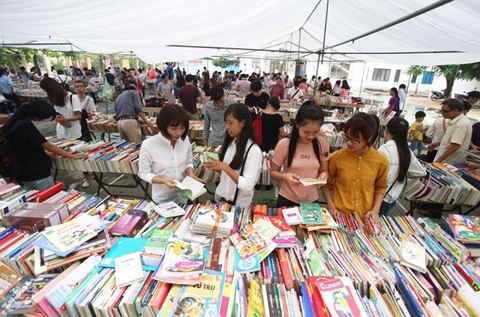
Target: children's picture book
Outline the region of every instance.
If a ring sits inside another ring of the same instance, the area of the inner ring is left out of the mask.
[[[260,235],[266,239],[272,239],[278,234],[281,232],[281,229],[273,224],[272,223],[268,218],[259,218],[258,220],[253,223],[253,226]]]
[[[301,203],[300,209],[301,209],[302,222],[307,225],[312,225],[323,224],[323,213],[322,211],[319,203]]]
[[[173,201],[169,202],[155,206],[154,209],[160,216],[167,218],[173,217],[182,216],[187,212]]]
[[[113,245],[103,257],[102,261],[99,264],[100,267],[115,268],[115,258],[128,254],[138,252],[143,252],[145,244],[148,240],[147,239],[135,238],[122,237],[117,239]],[[155,271],[157,267],[149,265],[144,264],[142,269],[149,271]]]
[[[178,192],[183,196],[191,200],[193,200],[199,197],[207,192],[206,187],[205,189],[204,184],[198,181],[191,177],[187,176],[186,176],[182,182],[176,182],[177,192]]]
[[[220,312],[220,308],[222,300],[225,277],[224,273],[207,269],[202,276],[201,281],[196,285],[183,285],[173,303],[172,308],[168,316],[183,316],[210,317],[219,316]]]
[[[409,267],[418,271],[422,273],[426,273],[426,252],[425,247],[407,240],[403,239],[401,243],[401,259],[400,264]]]
[[[155,272],[153,278],[163,282],[175,284],[188,284],[193,285],[199,282],[201,278],[204,268],[206,255],[203,245],[173,239],[168,244],[162,261],[158,268]]]
[[[449,226],[454,235],[455,239],[459,241],[464,243],[475,244],[480,244],[480,216],[471,216],[456,214],[452,214],[447,217],[447,222]]]
[[[289,225],[297,225],[302,224],[302,216],[299,207],[294,207],[290,208],[282,209],[282,213],[285,220]]]
[[[330,316],[335,317],[351,316],[362,317],[368,317],[361,300],[352,283],[351,279],[347,277],[316,277],[315,286],[319,292],[324,305],[327,309]]]
[[[73,251],[79,246],[90,239],[96,236],[97,234],[94,230],[89,227],[85,226],[83,222],[74,219],[65,223],[45,228],[45,229],[42,233],[52,244],[62,252]]]
[[[268,246],[267,242],[259,233],[252,224],[248,224],[250,225],[245,226],[243,230],[234,234],[230,236],[230,239],[235,248],[243,260],[247,259],[254,255],[258,254]]]
[[[156,227],[150,234],[144,246],[144,251],[147,253],[162,255],[164,254],[169,239],[173,234],[173,229],[167,229],[163,230]]]

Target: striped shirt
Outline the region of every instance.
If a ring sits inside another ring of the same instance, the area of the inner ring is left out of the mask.
[[[225,99],[224,105],[220,108],[216,107],[213,101],[208,101],[204,106],[204,122],[203,139],[207,140],[209,146],[216,147],[223,144],[226,129],[225,126],[224,114],[228,106],[236,102],[230,99]]]

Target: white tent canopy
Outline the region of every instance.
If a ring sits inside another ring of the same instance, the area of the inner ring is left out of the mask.
[[[39,1],[31,0],[0,0],[0,18],[3,22],[0,27],[1,42],[5,45],[43,48],[48,47],[58,50],[82,50],[94,53],[109,53],[131,51],[148,63],[189,59],[221,55],[233,57],[239,55],[304,57],[316,61],[318,50],[322,50],[327,0],[263,0],[223,1],[219,0],[197,1],[178,0],[151,1],[143,0],[123,1],[105,0],[80,2],[60,0]],[[480,17],[480,0],[456,0],[384,30],[327,51],[327,59],[331,51],[351,53],[346,55],[332,54],[332,58],[338,60],[384,61],[399,64],[415,64],[430,65],[480,62]],[[390,0],[329,0],[325,46],[329,47],[375,29],[436,2],[431,0],[410,0],[406,1]],[[270,52],[238,50],[168,47],[170,45],[183,45],[239,48],[300,50],[300,53],[279,54]],[[421,52],[430,52],[423,54],[372,54],[376,52]],[[459,53],[447,53],[433,54],[432,51],[459,51]],[[56,43],[39,47],[38,43]],[[71,46],[57,43],[71,43]]]

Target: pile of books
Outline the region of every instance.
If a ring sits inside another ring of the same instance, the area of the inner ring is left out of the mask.
[[[59,214],[58,207],[65,206],[69,211],[56,224],[42,220],[43,226],[30,226],[38,231],[8,226],[0,229],[0,314],[35,314],[45,316],[254,316],[465,316],[479,314],[480,263],[471,259],[467,250],[459,241],[463,231],[456,230],[455,238],[427,218],[399,217],[381,217],[380,225],[374,229],[356,214],[332,215],[317,204],[303,204],[296,208],[270,208],[265,205],[240,208],[210,202],[186,205],[167,204],[159,205],[145,200],[103,199],[57,189],[55,193],[45,196],[40,192],[26,194],[24,205],[12,207],[11,214],[29,209],[28,202],[34,196],[43,211],[50,208],[52,213]],[[11,194],[22,189],[13,187]]]
[[[115,142],[97,141],[87,143],[76,140],[50,139],[50,142],[67,151],[75,153],[88,153],[88,158],[83,160],[75,159],[70,159],[57,156],[53,157],[54,168],[70,171],[93,172],[111,173],[138,174],[138,165],[140,146],[141,144],[130,143],[124,140]]]
[[[447,164],[433,163],[435,164],[427,164],[426,167],[428,173],[428,177],[421,179],[413,179],[409,180],[405,191],[405,196],[408,200],[433,203],[456,205],[461,205],[474,206],[480,203],[480,191],[475,188],[458,174],[454,172],[455,168]]]

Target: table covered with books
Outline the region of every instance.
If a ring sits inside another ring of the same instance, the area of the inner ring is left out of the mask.
[[[167,203],[159,206],[148,200],[117,198],[103,198],[71,190],[65,191],[61,183],[43,191],[32,191],[15,184],[2,182],[0,186],[0,209],[3,225],[0,229],[0,314],[18,314],[42,316],[300,316],[475,316],[480,313],[480,262],[468,246],[480,243],[480,217],[459,215],[447,220],[445,229],[427,218],[414,219],[410,216],[382,217],[378,227],[363,221],[356,213],[333,215],[315,203],[302,203],[300,207],[278,209],[259,204],[244,209],[211,202],[185,204]]]

